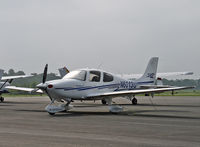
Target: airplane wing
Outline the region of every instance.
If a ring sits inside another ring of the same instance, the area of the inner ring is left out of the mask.
[[[163,85],[142,85],[139,87],[143,89],[154,88],[173,88],[175,86]]]
[[[31,77],[34,75],[21,75],[17,76],[6,76],[2,77],[2,79],[0,80],[4,80],[15,79],[22,78]]]
[[[171,72],[161,73],[157,73],[157,77],[161,77],[161,78],[165,77],[174,76],[193,75],[194,73],[190,71],[188,72]],[[120,75],[117,76],[119,76],[126,79],[137,79],[141,77],[143,75],[141,74],[124,74]]]
[[[121,91],[109,92],[101,94],[95,94],[87,96],[89,97],[94,97],[92,98],[99,97],[121,97],[131,95],[143,94],[150,93],[159,93],[167,91],[181,90],[186,89],[191,89],[195,87],[171,87],[169,88],[163,88],[151,89],[147,89],[131,90]]]
[[[24,91],[32,93],[34,92],[42,94],[45,93],[43,91],[39,89],[29,88],[20,87],[12,86],[7,86],[5,87],[6,89],[15,90]]]

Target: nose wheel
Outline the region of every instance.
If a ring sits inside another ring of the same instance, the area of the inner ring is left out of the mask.
[[[137,105],[137,99],[134,97],[132,100],[132,104],[135,105]]]
[[[55,115],[55,113],[60,112],[67,112],[69,110],[73,109],[73,105],[70,105],[71,101],[71,100],[66,103],[67,104],[63,104],[55,105],[54,103],[54,99],[52,99],[52,102],[48,105],[45,107],[45,109],[49,114],[50,115]]]
[[[4,102],[4,97],[0,97],[0,102]]]

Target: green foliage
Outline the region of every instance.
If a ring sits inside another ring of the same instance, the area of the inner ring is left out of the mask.
[[[194,89],[200,89],[200,78],[199,80],[189,79],[184,79],[180,80],[176,79],[177,80],[170,80],[164,79],[162,80],[164,85],[177,86],[195,86],[196,88]]]
[[[26,74],[22,71],[15,72],[14,69],[9,69],[7,74],[5,71],[3,75],[6,76],[15,76],[20,75],[24,75]]]
[[[183,90],[179,91],[175,91],[173,95],[174,96],[200,96],[200,90]],[[172,92],[163,92],[165,93],[154,94],[157,96],[172,96]]]

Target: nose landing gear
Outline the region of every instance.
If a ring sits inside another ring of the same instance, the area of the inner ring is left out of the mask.
[[[67,111],[72,109],[73,107],[73,105],[70,105],[71,101],[72,100],[69,101],[65,104],[55,105],[54,102],[54,98],[50,104],[46,106],[45,110],[51,115],[53,115],[58,112],[67,112]]]

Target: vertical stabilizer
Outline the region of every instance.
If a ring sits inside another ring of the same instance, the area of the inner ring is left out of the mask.
[[[137,80],[139,82],[145,82],[143,83],[148,84],[152,85],[155,84],[156,80],[157,69],[158,63],[158,59],[160,58],[156,57],[152,57],[149,62],[145,71],[145,72],[142,77]]]
[[[0,69],[0,81],[1,81],[3,74],[4,70]]]
[[[70,72],[66,67],[64,67],[59,69],[58,68],[61,78],[62,78],[67,74]]]

